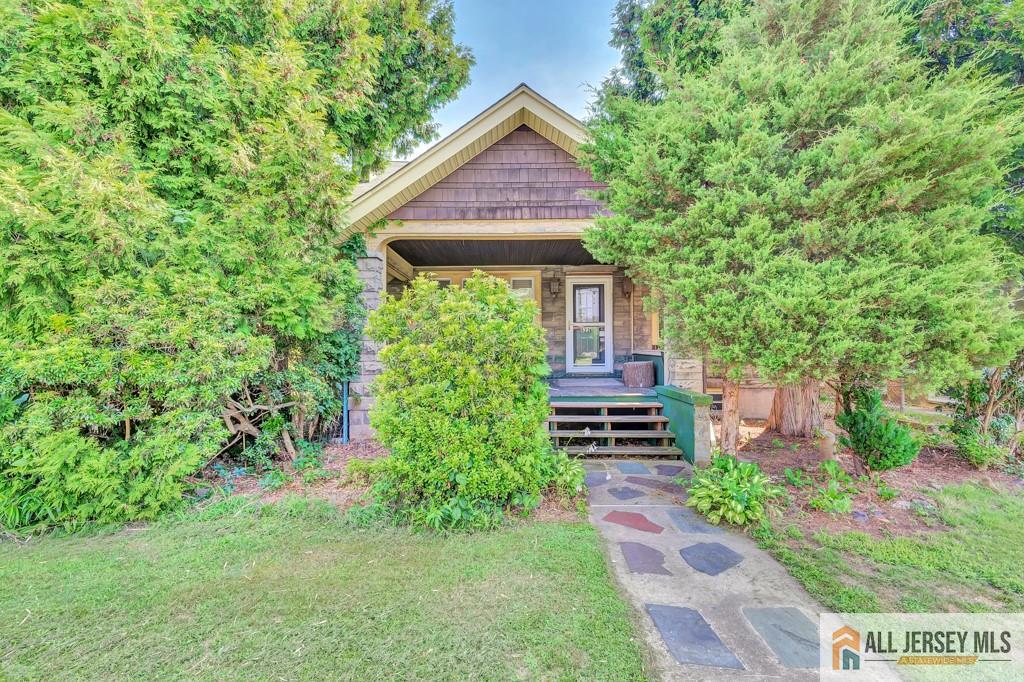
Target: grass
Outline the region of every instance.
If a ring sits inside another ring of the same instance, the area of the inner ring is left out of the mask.
[[[331,507],[292,499],[274,507],[234,506],[140,529],[0,544],[0,679],[369,679],[645,679],[643,663],[628,610],[612,585],[595,531],[586,523],[534,523],[515,525],[495,532],[443,537],[400,529],[355,529]]]
[[[757,531],[759,541],[828,609],[839,612],[1024,611],[1024,499],[1019,494],[1000,492],[973,484],[946,488],[934,495],[935,509],[918,512],[935,515],[936,526],[948,529],[906,537],[875,538],[857,531],[831,535],[820,532],[809,538],[794,527]]]

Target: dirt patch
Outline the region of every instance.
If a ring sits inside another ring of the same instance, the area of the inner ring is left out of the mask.
[[[306,484],[286,462],[282,467],[293,479],[277,490],[268,490],[260,486],[260,477],[255,475],[241,476],[233,480],[234,493],[253,497],[266,504],[276,503],[287,496],[294,495],[325,500],[343,510],[347,510],[363,498],[369,487],[365,483],[348,476],[348,463],[354,460],[371,460],[387,455],[386,449],[376,441],[370,440],[341,445],[329,445],[324,448],[323,469],[330,476]]]
[[[530,513],[529,517],[522,519],[526,522],[570,522],[585,522],[585,518],[578,507],[576,501],[565,498],[557,494],[548,494],[543,497],[540,505]]]
[[[834,533],[858,531],[874,536],[903,535],[945,529],[931,494],[948,486],[972,483],[998,490],[1022,490],[1023,482],[999,470],[980,471],[956,455],[951,448],[924,448],[911,465],[876,475],[878,481],[899,492],[898,498],[887,500],[880,497],[877,483],[859,478],[857,462],[849,450],[841,449],[837,457],[841,467],[853,477],[859,492],[853,496],[852,512],[832,514],[814,509],[809,502],[826,480],[819,472],[820,458],[816,440],[788,437],[766,431],[764,422],[748,422],[741,425],[739,459],[755,462],[778,483],[785,485],[791,501],[781,506],[782,518],[776,522],[781,527],[792,525],[809,535],[819,532]],[[787,468],[801,469],[815,479],[815,485],[795,486],[787,483],[784,473]]]

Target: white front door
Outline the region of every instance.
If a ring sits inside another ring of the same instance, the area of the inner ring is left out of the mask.
[[[611,302],[613,277],[571,276],[566,278],[566,312],[567,324],[566,341],[567,345],[566,364],[568,373],[611,373],[613,369],[613,345],[612,306]]]

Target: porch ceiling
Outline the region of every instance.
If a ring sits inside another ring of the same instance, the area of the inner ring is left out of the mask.
[[[493,239],[459,240],[450,239],[409,239],[390,242],[389,247],[414,267],[475,266],[578,265],[592,265],[598,263],[578,239],[515,240]]]

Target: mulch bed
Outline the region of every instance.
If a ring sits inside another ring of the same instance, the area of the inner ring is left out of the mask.
[[[260,476],[246,475],[234,479],[234,493],[253,497],[266,504],[276,503],[288,495],[294,495],[324,500],[344,511],[363,501],[369,487],[364,481],[352,478],[348,473],[348,464],[354,460],[371,460],[387,455],[387,449],[375,440],[366,440],[343,445],[328,445],[324,447],[323,468],[334,475],[330,478],[306,484],[297,475],[285,486],[273,491],[262,488],[259,484]],[[525,522],[578,522],[582,518],[573,500],[566,500],[556,496],[548,495],[543,498],[539,507],[533,510]],[[218,477],[215,473],[205,471],[204,476],[212,481]],[[295,473],[286,463],[283,467],[290,475]]]
[[[361,500],[368,489],[367,485],[348,476],[347,467],[349,462],[356,459],[365,460],[375,459],[387,454],[386,449],[376,441],[368,440],[342,445],[327,445],[324,449],[323,468],[333,475],[329,478],[306,484],[297,476],[284,486],[276,490],[266,490],[259,485],[260,477],[255,475],[242,476],[233,481],[235,494],[252,496],[267,504],[278,502],[289,494],[325,500],[345,511]],[[295,473],[286,463],[283,467],[290,475]]]
[[[886,485],[899,491],[900,495],[891,501],[879,498],[875,483],[856,481],[857,465],[852,453],[844,449],[837,456],[841,467],[853,476],[860,492],[853,497],[853,511],[848,514],[832,514],[811,508],[808,501],[815,493],[815,486],[796,487],[786,484],[784,469],[799,467],[814,478],[819,486],[823,478],[819,473],[820,457],[815,440],[787,437],[764,431],[763,424],[745,424],[741,429],[740,459],[755,462],[778,483],[785,485],[792,504],[783,507],[780,527],[795,525],[806,533],[860,531],[874,536],[901,535],[938,530],[945,527],[937,514],[934,501],[930,494],[948,486],[973,483],[999,490],[1018,490],[1024,493],[1024,481],[996,469],[980,471],[959,457],[951,449],[924,448],[911,465],[877,475]]]

